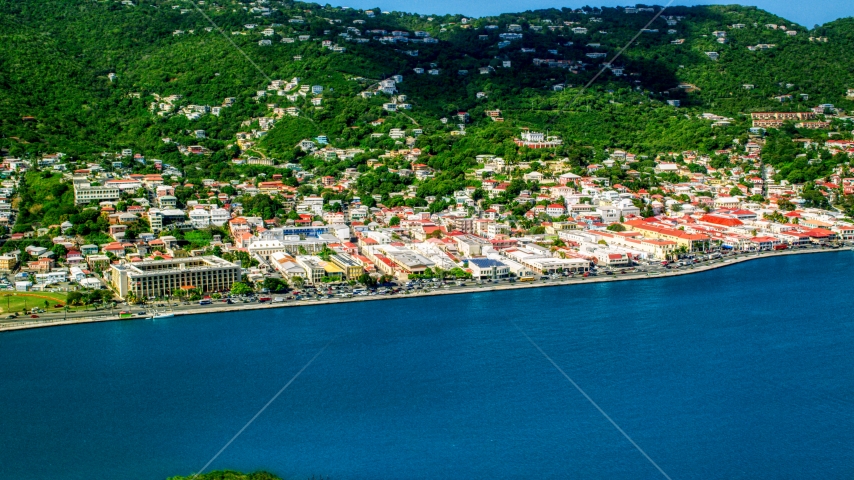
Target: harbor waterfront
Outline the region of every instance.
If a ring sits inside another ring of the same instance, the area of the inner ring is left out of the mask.
[[[411,13],[413,2],[361,7],[280,0],[175,1],[171,0],[0,0],[0,231],[0,480],[394,480],[475,479],[854,480],[854,70],[851,55],[854,21],[841,7],[822,25],[804,26],[753,5],[543,5],[482,17],[456,12]]]
[[[540,346],[672,479],[845,479],[854,477],[854,418],[851,344],[854,340],[852,251],[834,254],[777,256],[690,275],[640,282],[601,282],[582,285],[410,298],[404,301],[351,303],[188,316],[145,321],[95,323],[70,327],[5,332],[0,335],[0,479],[159,479],[196,472],[327,343],[327,349],[208,469],[267,470],[286,478],[330,477],[335,479],[420,478],[661,478],[660,474],[527,340],[514,324]]]
[[[589,283],[655,279],[670,276],[678,276],[699,273],[765,257],[840,252],[850,249],[813,248],[809,249],[756,252],[726,257],[710,262],[678,270],[663,270],[652,272],[629,273],[612,276],[596,276],[592,277],[576,276],[545,282],[492,284],[476,283],[461,287],[413,293],[409,296],[417,297],[533,288],[562,286]],[[335,297],[329,299],[309,300],[273,303],[240,304],[232,305],[212,304],[201,308],[197,305],[184,306],[175,311],[158,311],[138,317],[106,314],[96,315],[77,314],[76,318],[62,318],[58,317],[35,320],[28,319],[0,322],[0,332],[5,331],[110,321],[146,320],[180,316],[288,307],[297,307],[330,304],[408,298],[404,296],[351,296],[347,298]]]

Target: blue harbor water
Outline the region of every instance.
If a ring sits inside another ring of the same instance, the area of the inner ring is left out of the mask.
[[[765,259],[686,277],[252,312],[72,326],[0,334],[0,479],[159,479],[196,472],[328,342],[328,348],[208,469],[265,470],[291,479],[321,475],[339,479],[514,478],[656,479],[663,477],[512,324],[514,320],[672,479],[854,479],[854,252],[843,252]]]

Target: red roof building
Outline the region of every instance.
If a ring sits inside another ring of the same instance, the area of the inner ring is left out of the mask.
[[[743,225],[743,222],[736,218],[728,216],[709,214],[707,214],[702,216],[699,220],[701,222],[728,227],[735,227]]]

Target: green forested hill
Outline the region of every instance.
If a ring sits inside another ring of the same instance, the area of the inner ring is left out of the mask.
[[[459,16],[424,16],[395,12],[368,17],[364,12],[296,2],[218,0],[200,5],[184,0],[103,0],[0,0],[0,147],[15,155],[62,152],[83,160],[125,148],[181,166],[189,161],[160,138],[169,137],[179,144],[202,144],[213,154],[198,162],[203,170],[237,155],[235,133],[253,128],[242,122],[269,114],[268,102],[301,108],[301,117],[280,122],[256,148],[284,162],[300,157],[294,150],[295,139],[325,134],[334,147],[390,148],[395,142],[371,140],[369,133],[417,126],[425,132],[417,142],[444,162],[449,150],[516,156],[512,138],[523,126],[563,136],[566,145],[556,154],[583,157],[586,148],[620,147],[647,154],[691,149],[708,152],[729,146],[736,137],[746,139],[749,112],[774,109],[804,110],[826,102],[849,111],[854,105],[845,90],[854,87],[854,65],[850,47],[854,41],[854,19],[844,19],[810,30],[753,7],[669,7],[614,64],[627,74],[619,77],[606,70],[583,94],[580,88],[653,17],[653,12],[625,13],[622,9],[544,10],[465,20]],[[322,109],[315,109],[303,98],[292,104],[281,97],[252,98],[273,79],[292,79],[324,86]],[[156,96],[182,95],[177,107],[193,104],[217,106],[228,96],[236,100],[218,116],[206,115],[192,121],[180,115],[157,116],[147,109]],[[414,107],[404,115],[382,111],[389,97],[360,98],[359,93],[392,74],[404,75],[399,90]],[[381,44],[374,30],[428,31],[439,43]],[[450,137],[458,110],[470,113],[466,137]],[[732,117],[732,126],[711,128],[711,122],[696,117],[702,111]],[[572,70],[533,65],[533,58],[579,61]],[[511,23],[519,25],[524,37],[501,49],[498,45]],[[368,43],[346,41],[347,28],[357,28]],[[265,26],[275,29],[270,46],[258,46]],[[505,123],[492,123],[483,112],[500,108]],[[320,44],[326,39],[347,49],[338,54]],[[440,68],[440,75],[414,74],[413,68]],[[311,35],[311,40],[282,43],[281,38]],[[748,51],[748,45],[775,44],[770,50]],[[715,31],[726,32],[727,44],[716,42]],[[773,97],[790,94],[794,101],[781,104]],[[683,102],[678,110],[665,104],[668,98]],[[206,139],[195,139],[194,130],[206,130]],[[370,126],[378,117],[387,120],[380,128]],[[480,67],[494,67],[487,75],[478,74]],[[786,29],[769,29],[765,24],[786,25]],[[718,52],[719,60],[711,60],[705,52]],[[606,53],[605,58],[588,58],[594,52]],[[575,27],[587,28],[586,34],[572,33]],[[565,83],[563,92],[551,87]],[[223,31],[213,29],[208,17]]]

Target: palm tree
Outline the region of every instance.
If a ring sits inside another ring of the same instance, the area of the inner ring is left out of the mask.
[[[673,258],[678,258],[682,255],[688,253],[688,248],[684,245],[680,245],[672,252]]]

